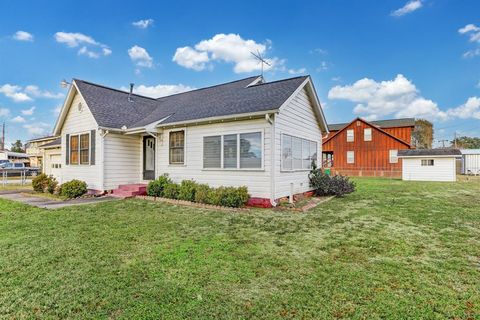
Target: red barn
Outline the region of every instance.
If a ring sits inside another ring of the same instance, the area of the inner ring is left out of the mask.
[[[415,119],[411,118],[374,121],[369,122],[360,118],[358,118],[349,123],[335,124],[329,125],[329,135],[323,139],[322,158],[322,164],[324,168],[331,168],[332,172],[346,175],[359,176],[391,176],[400,177],[402,169],[401,163],[397,156],[397,150],[412,149],[412,132],[415,126]]]

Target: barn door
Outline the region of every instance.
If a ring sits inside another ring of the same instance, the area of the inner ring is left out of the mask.
[[[152,137],[147,136],[143,138],[143,179],[146,180],[154,180],[155,178],[155,139]]]

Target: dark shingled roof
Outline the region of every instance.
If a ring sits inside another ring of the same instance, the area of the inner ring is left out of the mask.
[[[99,126],[114,128],[125,126],[129,128],[143,127],[168,117],[162,124],[181,122],[221,116],[258,112],[278,109],[308,77],[306,76],[297,77],[283,80],[256,84],[247,86],[259,77],[257,76],[236,81],[159,98],[155,99],[133,94],[132,102],[128,102],[128,92],[110,88],[80,80],[75,80],[81,94],[85,100]]]
[[[461,156],[461,151],[457,149],[409,149],[407,150],[399,150],[398,152],[398,156],[400,157],[433,156]]]
[[[370,123],[381,128],[403,127],[411,127],[415,126],[415,119],[413,118],[403,118],[401,119],[393,119],[374,121],[367,121]],[[350,123],[340,123],[338,124],[330,124],[328,125],[329,131],[336,131],[340,130],[344,127]]]
[[[44,144],[38,147],[42,148],[56,146],[60,146],[61,144],[61,137],[59,137],[54,140],[48,143]]]

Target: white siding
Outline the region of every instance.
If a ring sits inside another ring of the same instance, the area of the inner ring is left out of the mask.
[[[61,150],[58,148],[53,148],[51,149],[47,149],[43,150],[43,172],[48,175],[52,175],[59,183],[62,183],[62,169],[60,168],[52,168],[52,164],[60,163],[63,167],[61,155]]]
[[[81,96],[77,92],[73,99],[62,128],[61,133],[62,167],[62,180],[65,182],[75,179],[79,179],[85,181],[89,189],[99,190],[103,190],[102,179],[103,175],[102,164],[103,160],[101,151],[102,145],[102,138],[97,129],[97,124],[87,105]],[[66,134],[88,133],[91,130],[96,130],[96,136],[95,165],[66,165],[66,154]],[[81,102],[83,106],[81,112],[78,108],[78,103]]]
[[[462,164],[462,173],[465,174],[480,174],[480,153],[478,154],[465,154],[463,155]]]
[[[109,190],[116,189],[119,185],[126,184],[138,183],[142,181],[142,137],[138,135],[127,135],[112,133],[105,135],[104,142],[104,189]]]
[[[247,186],[251,196],[255,197],[270,198],[270,129],[271,127],[264,118],[256,119],[185,127],[185,165],[169,165],[169,132],[178,130],[183,128],[177,128],[163,131],[162,138],[157,141],[156,177],[167,172],[174,181],[179,182],[184,179],[192,179],[200,183],[206,183],[213,187],[224,186]],[[260,170],[203,169],[203,137],[207,136],[240,133],[246,133],[249,132],[263,132],[264,142],[263,144],[264,148],[263,157],[264,168]]]
[[[423,181],[456,181],[456,161],[454,157],[444,158],[427,157],[425,158],[402,158],[402,180]],[[421,166],[422,159],[434,159],[434,166]]]
[[[275,120],[275,136],[276,134],[275,144],[276,148],[275,153],[275,197],[276,199],[290,195],[291,185],[293,183],[293,194],[305,192],[310,190],[308,175],[310,170],[301,170],[292,172],[281,170],[281,134],[287,134],[317,142],[317,164],[321,150],[321,130],[313,109],[313,105],[304,87],[291,102],[281,109]]]

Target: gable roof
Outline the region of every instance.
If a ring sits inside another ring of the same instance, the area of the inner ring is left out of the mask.
[[[398,153],[398,157],[412,157],[433,156],[453,156],[458,157],[462,155],[461,151],[457,149],[411,149],[409,150],[399,150]]]
[[[75,84],[88,106],[99,127],[112,128],[141,128],[162,120],[162,124],[176,123],[215,117],[273,111],[279,109],[288,98],[310,77],[304,76],[269,82],[259,82],[259,75],[231,82],[163,97],[156,99],[133,94],[131,101],[127,100],[130,93],[77,79],[73,79]]]
[[[361,121],[366,124],[369,125],[384,134],[401,143],[411,148],[411,144],[389,133],[385,131],[381,128],[372,124],[372,123],[365,120],[359,117],[356,118],[349,123],[344,126],[338,131],[334,132],[331,136],[327,137],[325,141],[322,142],[322,145],[328,142],[338,135],[343,131],[349,126],[355,122],[357,121]]]
[[[400,119],[390,119],[374,121],[368,122],[371,124],[381,128],[405,127],[414,127],[415,125],[415,118],[404,118]],[[350,124],[351,123],[340,123],[336,124],[329,124],[328,127],[330,131],[336,131],[341,129]]]

